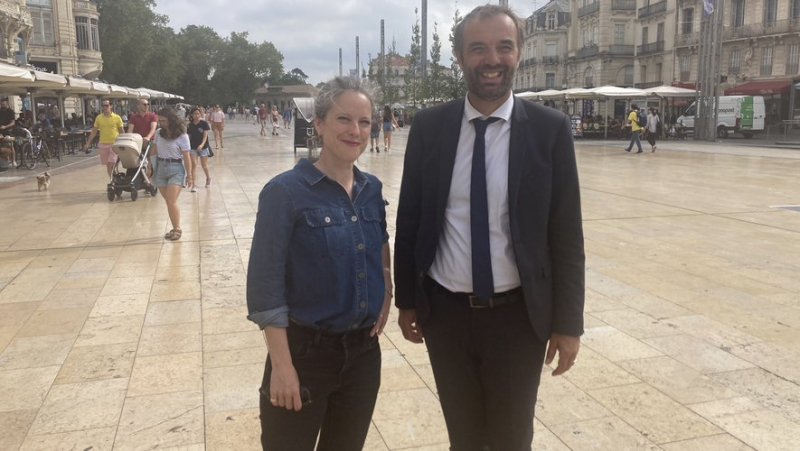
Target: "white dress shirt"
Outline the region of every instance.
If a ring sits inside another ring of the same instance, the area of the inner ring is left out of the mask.
[[[477,118],[486,118],[471,105],[467,98],[462,120],[450,189],[444,216],[443,230],[439,240],[435,258],[429,272],[430,277],[452,292],[473,293],[470,206],[471,172],[475,130],[471,120]],[[495,294],[513,289],[521,285],[511,239],[508,202],[508,175],[510,132],[510,118],[513,110],[514,98],[511,94],[507,100],[489,116],[502,119],[489,125],[485,134],[486,152],[486,168],[490,242],[494,288]]]

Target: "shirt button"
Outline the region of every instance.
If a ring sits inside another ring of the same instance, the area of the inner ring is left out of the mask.
[[[366,307],[366,303],[364,302],[362,302],[359,304],[361,308],[365,308]]]
[[[364,245],[363,243],[359,243],[357,246],[358,251],[359,250],[363,250],[364,249]]]
[[[365,273],[362,272],[358,274],[358,278],[360,279],[364,279],[365,277]]]
[[[358,219],[357,216],[356,217],[355,215],[351,217],[351,221],[353,222],[357,222]]]
[[[330,217],[327,217],[327,215],[324,219],[324,220],[326,223],[330,223],[331,221]]]

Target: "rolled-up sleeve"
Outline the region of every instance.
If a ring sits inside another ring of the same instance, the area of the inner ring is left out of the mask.
[[[262,329],[267,326],[287,327],[289,322],[289,308],[287,304],[286,269],[294,226],[295,207],[289,191],[280,181],[272,180],[264,187],[259,197],[259,204],[248,267],[247,282],[247,293],[248,319],[256,323]]]

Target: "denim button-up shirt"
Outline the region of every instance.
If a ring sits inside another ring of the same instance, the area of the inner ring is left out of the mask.
[[[247,275],[247,290],[248,318],[263,328],[267,326],[287,327],[289,320],[327,332],[338,333],[370,327],[377,321],[384,299],[384,275],[381,246],[388,241],[382,185],[377,178],[354,168],[355,181],[352,200],[337,182],[327,177],[307,160],[303,159],[292,169],[272,179],[261,191]]]

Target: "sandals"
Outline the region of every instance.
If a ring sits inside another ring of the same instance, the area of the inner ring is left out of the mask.
[[[180,239],[182,234],[182,230],[180,229],[173,229],[165,235],[164,238],[168,240],[175,241],[179,240]]]

